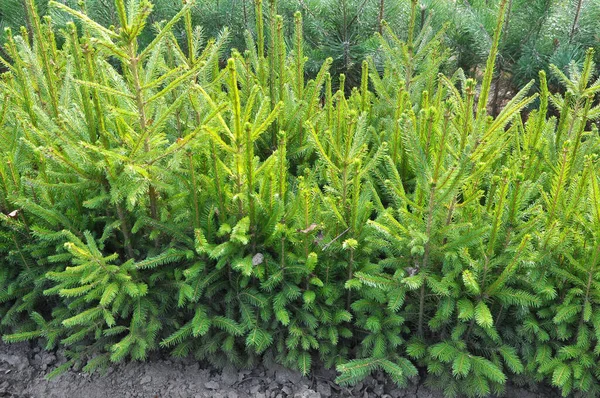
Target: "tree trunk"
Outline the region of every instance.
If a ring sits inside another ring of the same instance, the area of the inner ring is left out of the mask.
[[[382,34],[382,23],[384,16],[384,0],[380,0],[379,10],[378,19],[378,30],[379,34]]]
[[[497,118],[499,105],[498,102],[499,98],[500,86],[502,75],[502,65],[500,65],[500,67],[498,71],[498,76],[495,83],[494,92],[492,103],[492,115]]]
[[[577,30],[580,16],[583,3],[583,0],[578,0],[577,6],[573,23],[572,28],[570,34],[569,41],[572,41],[573,38],[576,30]]]
[[[510,21],[510,17],[512,6],[513,1],[511,0],[509,0],[505,22],[503,30],[503,35],[506,36],[508,32]]]
[[[33,47],[33,30],[30,18],[29,12],[27,11],[27,7],[25,1],[27,0],[23,0],[22,4],[23,4],[25,20],[26,28],[28,36],[29,45]]]

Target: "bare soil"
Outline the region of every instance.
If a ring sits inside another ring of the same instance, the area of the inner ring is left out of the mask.
[[[371,377],[351,388],[341,387],[334,383],[335,372],[321,369],[308,378],[277,365],[272,366],[262,365],[252,370],[216,369],[202,365],[191,359],[169,359],[157,357],[144,362],[133,362],[113,365],[103,373],[87,374],[73,369],[50,381],[45,379],[45,375],[65,361],[60,352],[48,352],[33,344],[24,343],[9,345],[0,342],[0,397],[88,398],[137,397],[161,398],[165,397],[208,398],[306,398],[351,397],[368,398],[372,397],[391,398],[442,398],[442,395],[416,383],[408,388],[400,389],[381,375]],[[524,398],[551,398],[559,395],[547,388],[523,389],[509,386],[505,396]]]

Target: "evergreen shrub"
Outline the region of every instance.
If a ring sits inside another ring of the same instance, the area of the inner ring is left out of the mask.
[[[378,369],[402,386],[423,370],[428,384],[450,396],[500,394],[507,380],[549,382],[564,392],[591,396],[600,393],[600,139],[598,131],[600,80],[593,81],[593,52],[589,51],[581,68],[573,64],[567,75],[556,67],[549,71],[564,87],[564,95],[550,93],[545,72],[539,74],[539,93],[530,94],[530,82],[493,117],[486,110],[507,0],[500,4],[494,37],[481,83],[467,78],[460,70],[449,77],[439,73],[450,57],[440,34],[427,24],[416,32],[417,1],[412,1],[407,40],[402,42],[383,21],[380,36],[381,60],[364,59],[359,87],[346,87],[345,76],[332,83],[329,58],[312,80],[306,82],[302,14],[295,14],[292,43],[284,41],[284,20],[277,16],[264,25],[262,0],[255,0],[256,35],[246,33],[247,51],[233,51],[226,64],[219,63],[229,32],[206,41],[191,21],[191,0],[169,21],[154,24],[156,36],[143,47],[137,41],[153,10],[151,2],[115,0],[120,26],[105,28],[80,11],[52,1],[49,6],[73,20],[58,32],[49,17],[39,18],[32,0],[27,0],[33,36],[6,34],[9,59],[0,59],[8,71],[0,80],[0,332],[7,343],[41,338],[49,349],[63,347],[70,360],[50,375],[55,375],[74,365],[90,371],[120,360],[140,360],[159,349],[208,361],[215,365],[252,366],[266,357],[307,374],[316,360],[337,368],[341,385],[355,383]],[[183,40],[173,34],[174,26],[185,33]]]

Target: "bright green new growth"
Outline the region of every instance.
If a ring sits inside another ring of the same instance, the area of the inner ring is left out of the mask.
[[[355,383],[378,369],[403,386],[423,367],[429,375],[426,382],[450,396],[500,394],[508,377],[550,381],[566,395],[573,391],[594,395],[600,392],[600,186],[598,129],[600,80],[593,81],[593,55],[590,50],[582,69],[573,66],[568,76],[557,69],[551,71],[567,90],[564,95],[549,93],[545,72],[540,73],[540,94],[530,95],[531,83],[513,97],[495,118],[487,115],[486,107],[506,2],[500,6],[496,33],[481,88],[459,70],[450,78],[439,73],[449,56],[439,32],[415,25],[417,7],[412,7],[409,42],[402,41],[383,20],[378,38],[383,55],[381,71],[370,58],[363,62],[360,86],[347,88],[342,74],[337,92],[326,60],[314,80],[306,81],[302,15],[295,14],[293,41],[288,49],[275,1],[268,2],[269,23],[263,24],[262,1],[256,0],[257,38],[247,32],[245,53],[234,51],[224,66],[219,62],[228,34],[206,41],[191,22],[189,1],[170,21],[157,24],[154,39],[142,49],[138,40],[153,6],[147,1],[115,1],[121,26],[107,29],[88,18],[84,12],[51,2],[73,20],[55,41],[52,21],[30,13],[34,28],[33,40],[7,32],[8,70],[0,82],[0,254],[0,332],[8,343],[42,337],[49,348],[64,345],[71,360],[53,374],[81,362],[91,371],[112,361],[146,358],[149,352],[160,348],[223,365],[251,366],[265,356],[307,374],[317,359],[340,371],[339,384]],[[181,24],[186,37],[179,41],[171,29]]]

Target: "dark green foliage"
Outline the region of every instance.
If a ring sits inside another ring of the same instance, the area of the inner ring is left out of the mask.
[[[587,47],[596,49],[596,63],[600,58],[600,30],[596,22],[600,16],[600,2],[584,0],[508,0],[502,38],[497,63],[494,90],[501,91],[491,99],[491,105],[497,115],[499,105],[505,97],[504,91],[517,91],[533,79],[537,79],[539,70],[548,70],[552,63],[565,72],[572,61],[582,67]],[[496,15],[500,0],[448,1],[425,0],[423,15],[430,17],[437,25],[448,24],[446,37],[449,47],[453,49],[458,65],[473,76],[477,75],[486,59],[495,27]],[[548,76],[555,91],[561,88],[554,76]]]
[[[297,11],[301,12],[308,59],[305,68],[306,75],[313,78],[327,58],[332,57],[330,72],[334,78],[333,84],[337,89],[337,76],[344,74],[349,87],[359,86],[362,60],[369,56],[373,57],[380,72],[379,58],[383,55],[374,34],[383,32],[385,20],[403,40],[407,39],[411,10],[415,7],[414,30],[415,34],[430,26],[445,27],[443,38],[452,53],[447,66],[459,65],[471,78],[479,75],[488,56],[500,0],[447,1],[440,0],[266,0],[259,11],[265,18],[266,47],[273,45],[271,32],[277,14],[282,15],[284,26],[291,24]],[[572,60],[581,66],[587,48],[596,48],[596,63],[600,58],[600,32],[597,21],[600,17],[600,2],[589,0],[510,0],[507,5],[507,14],[503,27],[503,36],[497,61],[494,90],[491,106],[494,115],[510,93],[521,88],[537,76],[538,70],[547,69],[551,63],[565,71]],[[249,31],[255,40],[259,33],[255,26],[256,8],[253,0],[198,0],[191,6],[189,18],[192,26],[202,26],[200,33],[203,37],[217,37],[225,25],[230,29],[229,39],[222,55],[229,57],[232,49],[249,49],[245,32]],[[155,23],[171,19],[179,11],[180,2],[169,0],[155,0],[146,25],[137,37],[140,47],[147,45],[156,33]],[[0,35],[3,39],[3,27],[9,27],[16,30],[24,24],[28,37],[32,37],[32,26],[26,16],[26,0],[4,0],[0,16]],[[119,16],[113,0],[84,0],[83,7],[90,18],[106,27],[119,25]],[[68,19],[65,14],[47,7],[48,0],[41,0],[37,2],[39,13],[51,15],[57,29],[63,28]],[[187,46],[184,26],[180,24],[172,27],[173,34],[183,48]],[[286,29],[283,33],[287,44],[293,41],[293,29]],[[64,4],[76,8],[80,6],[77,0],[60,0]],[[561,89],[551,75],[550,83],[554,90]],[[443,72],[454,72],[450,67]]]
[[[597,95],[600,85],[595,76],[592,49],[580,65],[550,68],[552,79],[563,87],[559,94],[549,89],[545,71],[539,74],[539,94],[530,95],[531,81],[492,117],[487,110],[508,1],[500,2],[481,85],[460,70],[449,76],[439,73],[452,63],[443,33],[423,22],[416,2],[411,3],[405,41],[383,20],[376,39],[381,53],[358,63],[360,79],[331,78],[337,60],[328,58],[306,82],[308,45],[304,42],[302,13],[295,13],[293,26],[257,0],[245,53],[233,51],[226,64],[221,63],[230,32],[205,41],[193,22],[194,3],[173,11],[172,19],[151,26],[151,2],[116,0],[114,29],[96,23],[82,11],[51,1],[51,14],[60,17],[59,30],[51,18],[40,18],[29,0],[32,39],[7,31],[5,72],[0,83],[0,305],[0,332],[7,343],[40,338],[50,347],[68,347],[69,365],[81,363],[90,371],[114,361],[144,359],[153,350],[164,349],[179,357],[191,355],[218,365],[254,366],[264,355],[307,374],[316,360],[339,370],[339,384],[352,384],[379,369],[401,386],[417,376],[417,368],[427,369],[427,382],[449,396],[500,393],[508,377],[550,382],[564,393],[597,394],[599,390],[600,324],[600,187]]]

